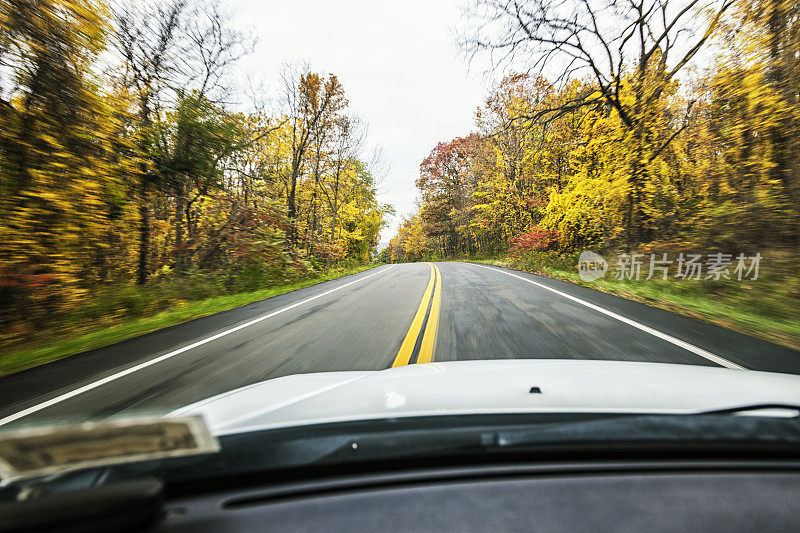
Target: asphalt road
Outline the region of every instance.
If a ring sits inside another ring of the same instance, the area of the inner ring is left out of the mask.
[[[31,369],[0,379],[0,430],[27,424],[148,413],[161,414],[193,402],[255,382],[298,373],[349,370],[382,370],[394,365],[433,361],[518,358],[608,359],[705,365],[800,374],[800,352],[698,321],[569,283],[495,267],[465,263],[421,263],[384,266],[254,303]]]

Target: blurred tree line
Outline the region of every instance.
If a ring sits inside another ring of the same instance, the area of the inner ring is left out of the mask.
[[[115,12],[99,0],[0,0],[0,326],[6,339],[26,336],[59,316],[96,301],[111,287],[145,285],[166,279],[213,278],[220,291],[252,290],[270,284],[300,278],[334,265],[363,263],[370,259],[389,207],[376,201],[376,159],[365,153],[365,125],[349,112],[345,91],[336,76],[315,73],[306,65],[286,66],[281,79],[282,92],[269,109],[260,96],[248,103],[248,113],[232,103],[246,89],[258,95],[258,87],[237,87],[234,66],[255,44],[251,37],[233,27],[221,4],[196,0],[168,0],[164,2],[121,3]]]
[[[495,65],[510,66],[523,73],[507,75],[495,86],[475,117],[476,133],[439,144],[420,165],[418,211],[405,220],[381,258],[389,262],[427,258],[492,256],[521,248],[568,253],[588,247],[607,249],[668,248],[740,251],[771,249],[800,250],[800,4],[791,0],[603,0],[598,2],[542,0],[521,3],[502,0],[477,0],[471,9],[472,24],[462,41],[468,53],[490,52]],[[687,69],[700,52],[710,57],[711,66],[703,71]]]

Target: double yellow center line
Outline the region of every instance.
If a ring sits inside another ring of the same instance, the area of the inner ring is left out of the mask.
[[[412,361],[415,350],[419,345],[416,359],[416,363],[432,363],[435,344],[435,339],[438,322],[441,296],[441,273],[436,265],[430,264],[431,269],[430,280],[408,332],[394,361],[392,367],[405,365]],[[420,341],[420,335],[424,324],[424,330]]]

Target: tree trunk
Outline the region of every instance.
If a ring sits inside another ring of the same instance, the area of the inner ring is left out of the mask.
[[[332,212],[331,235],[331,241],[335,241],[335,233],[338,211],[339,206],[338,201],[339,185],[339,181],[340,171],[338,167],[335,175],[334,186],[334,190],[332,206]]]
[[[287,197],[288,208],[287,213],[289,221],[289,226],[288,239],[293,248],[295,247],[297,242],[297,229],[296,224],[297,210],[296,199],[297,177],[298,177],[297,173],[293,168],[291,179],[291,181]]]
[[[185,200],[184,197],[184,189],[182,185],[178,185],[175,201],[175,265],[179,271],[184,271],[186,266],[185,262],[184,237],[183,218]]]
[[[148,275],[148,263],[150,239],[149,216],[149,207],[143,198],[139,208],[140,225],[139,230],[139,254],[138,261],[137,284],[142,285],[146,283]]]

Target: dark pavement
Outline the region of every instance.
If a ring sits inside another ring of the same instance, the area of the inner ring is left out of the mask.
[[[429,263],[389,265],[275,297],[98,349],[0,379],[0,423],[4,429],[51,420],[73,421],[141,413],[161,414],[204,398],[267,379],[299,373],[345,370],[381,370],[391,366],[418,310],[432,274]],[[723,366],[800,374],[800,352],[695,320],[564,282],[483,265],[464,263],[436,263],[441,273],[441,303],[433,361],[517,358],[607,359]]]

